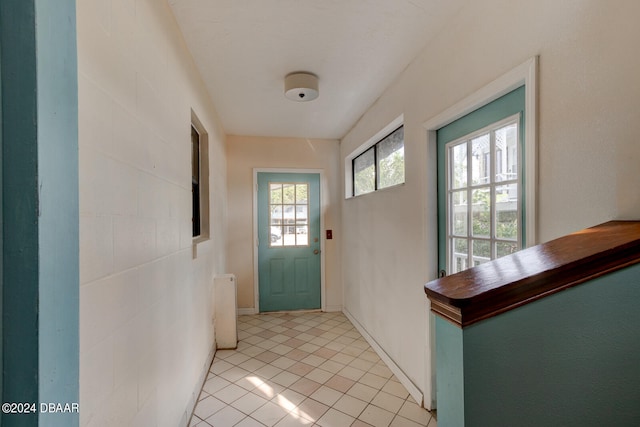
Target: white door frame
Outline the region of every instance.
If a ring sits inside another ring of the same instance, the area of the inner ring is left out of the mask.
[[[538,56],[534,56],[457,103],[422,124],[426,130],[427,152],[437,146],[437,130],[499,98],[525,84],[525,107],[524,120],[525,124],[524,135],[525,139],[524,156],[525,171],[524,178],[526,187],[524,192],[526,203],[525,213],[526,235],[526,246],[530,247],[537,243],[537,96],[538,91],[537,86]],[[436,407],[435,324],[434,315],[426,309],[426,320],[430,326],[426,343],[425,356],[426,367],[425,374],[425,387],[431,386],[430,392],[425,394],[425,407],[429,406],[426,397],[431,396],[431,409]],[[435,165],[425,158],[425,164],[429,165],[434,172],[432,176],[437,178]],[[426,217],[425,220],[428,225],[432,218]]]
[[[258,173],[267,173],[318,174],[320,179],[320,207],[320,222],[319,227],[320,251],[321,263],[320,267],[321,305],[321,310],[326,312],[325,283],[325,256],[324,252],[325,248],[324,229],[324,213],[327,207],[325,196],[325,177],[323,169],[306,169],[284,168],[253,168],[253,257],[254,261],[253,265],[254,285],[254,308],[252,313],[244,312],[239,314],[256,314],[260,312],[259,307],[259,280],[258,249],[258,199],[257,195],[258,183]]]

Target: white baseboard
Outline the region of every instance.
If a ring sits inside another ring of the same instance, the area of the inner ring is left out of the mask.
[[[423,406],[424,402],[423,403],[424,398],[423,394],[420,390],[407,376],[400,368],[382,348],[359,322],[349,313],[347,309],[343,309],[342,311],[374,350],[408,391],[413,398],[419,405]]]
[[[181,421],[179,427],[187,427],[189,424],[196,406],[200,393],[205,382],[208,376],[209,370],[213,361],[215,355],[216,349],[215,339],[212,345],[212,347],[205,363],[203,369],[197,382],[194,390],[187,405],[187,408]]]
[[[239,316],[242,315],[251,315],[258,314],[255,308],[238,308],[237,312]],[[342,305],[334,305],[330,306],[326,306],[324,310],[326,312],[342,312]],[[299,311],[294,311],[297,312],[301,312]]]

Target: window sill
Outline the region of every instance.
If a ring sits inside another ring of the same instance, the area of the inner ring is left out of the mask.
[[[349,200],[359,198],[373,194],[374,194],[382,192],[404,186],[406,182],[402,182],[402,183],[397,184],[386,187],[372,191],[367,193],[345,197],[345,200]]]
[[[199,236],[192,239],[192,259],[197,259],[198,255],[198,246],[206,242],[210,241],[210,237],[206,236]]]
[[[197,245],[210,240],[210,237],[208,236],[197,236],[199,237],[194,237],[192,240],[192,244],[195,245]]]

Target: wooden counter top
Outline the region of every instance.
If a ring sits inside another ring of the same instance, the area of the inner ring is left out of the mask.
[[[431,302],[432,311],[463,327],[493,316],[630,265],[640,262],[640,221],[612,221],[550,241],[486,263],[459,273],[432,281],[425,285],[425,291]]]

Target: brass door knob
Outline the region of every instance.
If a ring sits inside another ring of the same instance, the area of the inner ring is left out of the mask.
[[[319,254],[320,251],[317,249],[316,249],[312,252],[316,255]]]

